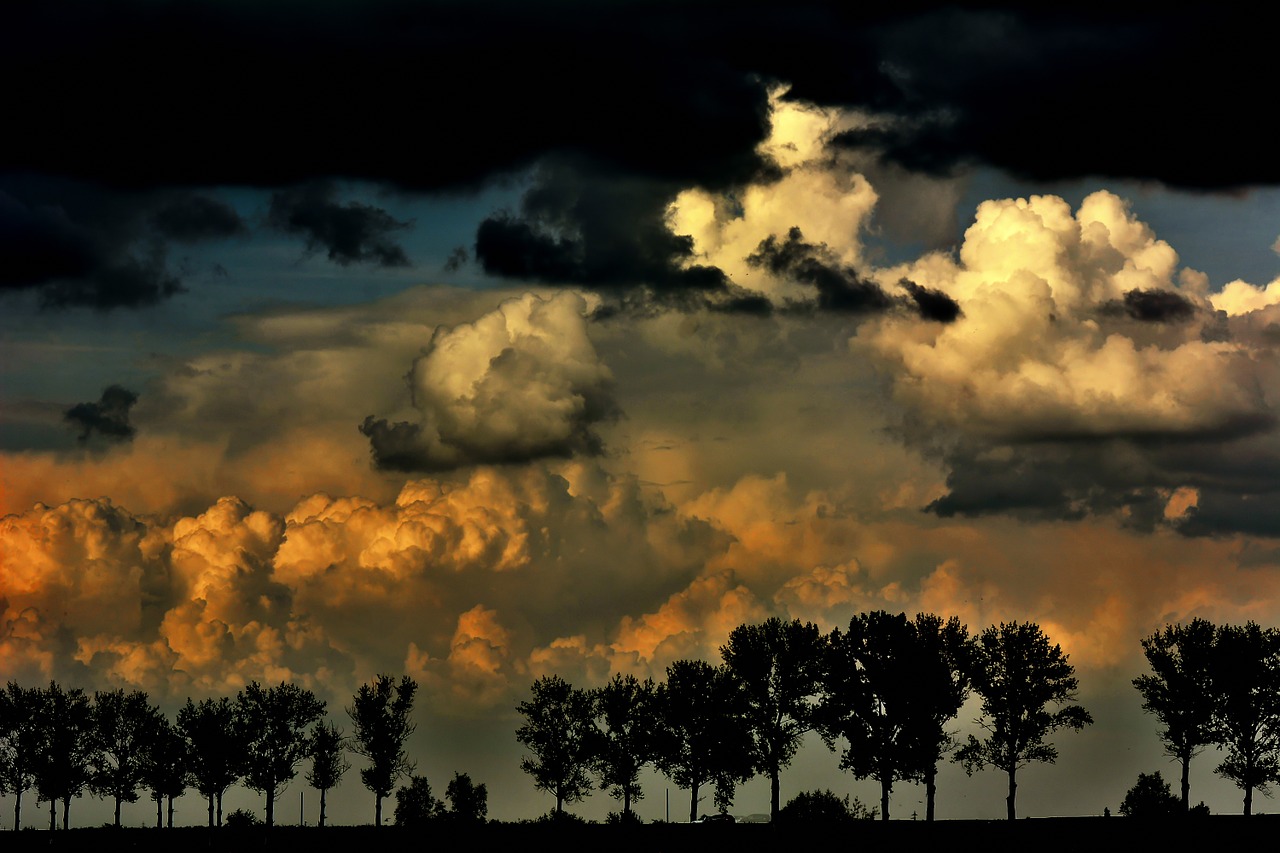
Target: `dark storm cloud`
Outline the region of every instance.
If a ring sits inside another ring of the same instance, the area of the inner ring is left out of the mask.
[[[589,428],[589,422],[561,440],[542,443],[535,447],[520,446],[515,443],[476,441],[443,445],[437,440],[433,442],[421,424],[402,421],[394,422],[369,415],[359,426],[359,431],[369,439],[374,466],[380,470],[408,473],[438,473],[481,465],[521,464],[540,459],[600,455],[603,451],[602,439]]]
[[[792,227],[784,241],[779,241],[775,235],[771,235],[760,243],[755,252],[746,259],[749,265],[767,270],[776,276],[787,278],[813,287],[817,293],[817,305],[821,310],[852,313],[866,313],[886,311],[894,303],[877,284],[863,279],[851,268],[841,265],[825,244],[817,245],[805,242],[799,227]]]
[[[857,314],[879,313],[895,309],[906,309],[927,320],[950,324],[961,315],[960,306],[950,297],[940,291],[923,287],[905,279],[899,285],[908,293],[906,298],[889,296],[877,283],[865,279],[855,270],[843,264],[825,244],[813,244],[805,241],[800,228],[792,227],[783,241],[772,235],[760,242],[755,252],[746,258],[748,265],[765,270],[777,277],[812,286],[816,292],[816,307],[822,311]],[[806,305],[791,305],[792,310],[806,310]]]
[[[111,385],[104,390],[99,401],[77,404],[64,412],[64,421],[82,431],[77,440],[85,444],[95,435],[111,441],[127,441],[134,437],[135,429],[129,422],[129,411],[139,398],[137,394],[119,385]]]
[[[694,257],[691,237],[673,234],[665,224],[665,210],[680,188],[659,182],[618,179],[575,164],[559,162],[544,165],[522,198],[520,212],[501,212],[484,219],[477,231],[474,255],[487,274],[558,284],[575,284],[604,289],[648,286],[660,300],[727,290],[729,281],[718,268],[686,263]]]
[[[941,517],[1003,515],[1038,520],[1077,520],[1091,516],[1116,516],[1127,526],[1147,531],[1166,524],[1187,535],[1200,536],[1241,532],[1280,537],[1280,458],[1273,450],[1275,418],[1260,416],[1219,428],[1184,434],[1106,435],[1066,438],[1026,436],[1024,440],[998,446],[966,438],[936,451],[947,468],[947,493],[925,508]],[[1200,506],[1185,518],[1168,519],[1163,514],[1171,492],[1181,488],[1196,489]]]
[[[946,294],[934,289],[926,288],[904,278],[900,283],[915,304],[920,316],[924,319],[944,323],[950,323],[959,318],[962,312],[958,303]]]
[[[245,225],[233,208],[214,197],[189,191],[172,189],[122,193],[54,177],[12,174],[0,182],[0,229],[0,289],[34,291],[45,308],[91,307],[102,311],[155,304],[184,290],[183,273],[169,266],[169,245],[223,239],[245,233]]]
[[[689,243],[664,232],[663,211],[679,188],[732,189],[769,170],[756,148],[768,133],[768,87],[788,82],[792,97],[857,109],[877,116],[872,126],[841,139],[907,169],[937,174],[980,163],[1041,180],[1098,175],[1155,179],[1178,186],[1223,189],[1280,181],[1280,168],[1263,111],[1246,102],[1270,73],[1266,28],[1238,26],[1237,16],[1219,4],[1161,10],[1156,18],[1145,4],[1075,5],[1061,12],[1000,3],[969,9],[927,2],[869,6],[809,0],[766,2],[487,2],[245,3],[64,2],[6,4],[0,15],[0,73],[10,81],[0,187],[26,209],[24,228],[41,236],[19,252],[5,285],[22,287],[69,277],[48,305],[81,300],[100,307],[151,303],[177,290],[161,279],[113,295],[91,273],[140,251],[76,231],[93,223],[14,190],[14,175],[62,176],[111,193],[232,185],[283,188],[276,225],[301,234],[339,263],[404,264],[404,250],[389,236],[400,224],[380,210],[296,197],[296,187],[337,179],[365,180],[409,191],[459,191],[538,166],[543,172],[519,210],[487,217],[476,235],[476,259],[490,274],[601,288],[649,286],[669,301],[701,301],[725,285],[719,270],[687,265]],[[155,212],[150,231],[161,240],[190,240],[239,233],[234,211],[192,198]],[[830,310],[858,310],[879,300],[874,291],[809,267]],[[940,306],[911,293],[924,317]]]
[[[324,250],[331,261],[343,266],[363,262],[385,267],[409,266],[409,259],[401,246],[391,238],[394,233],[408,228],[411,223],[398,221],[382,209],[358,202],[339,203],[336,199],[336,189],[330,183],[314,183],[273,193],[267,218],[269,226],[284,232],[305,237],[308,251]]]
[[[1266,27],[1241,27],[1237,13],[1217,3],[1164,8],[1122,3],[1039,8],[995,3],[972,9],[937,3],[733,2],[490,2],[231,3],[202,0],[180,4],[69,2],[6,4],[0,28],[0,68],[14,85],[7,103],[9,168],[78,175],[122,186],[245,184],[287,186],[325,175],[361,178],[423,189],[471,186],[496,174],[519,170],[551,151],[582,153],[610,171],[713,186],[739,181],[758,166],[753,148],[766,132],[765,86],[772,80],[792,83],[794,97],[864,109],[895,119],[851,143],[872,143],[897,163],[937,173],[973,161],[1044,179],[1097,175],[1150,178],[1184,186],[1217,188],[1280,180],[1264,110],[1240,109],[1255,99],[1255,81],[1270,78],[1270,37]],[[86,142],[85,128],[109,128],[112,133]]]
[[[248,227],[232,207],[218,200],[207,196],[189,193],[180,195],[158,207],[151,215],[151,227],[164,236],[178,242],[192,243],[234,237],[247,233]]]
[[[1141,322],[1156,323],[1179,322],[1187,321],[1193,318],[1196,312],[1195,306],[1180,294],[1171,291],[1134,289],[1126,292],[1122,301],[1114,301],[1102,306],[1101,313],[1113,316],[1124,316]]]

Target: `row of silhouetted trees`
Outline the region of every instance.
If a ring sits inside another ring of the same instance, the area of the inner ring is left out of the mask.
[[[736,628],[720,651],[722,663],[680,659],[668,666],[664,683],[617,674],[604,687],[581,690],[552,674],[533,682],[530,698],[516,708],[526,719],[515,735],[528,751],[521,764],[538,788],[555,796],[557,813],[598,786],[622,802],[622,819],[632,819],[632,802],[641,798],[640,771],[650,765],[690,792],[689,820],[697,820],[700,790],[711,786],[718,810],[727,811],[738,784],[760,773],[771,780],[771,820],[779,817],[780,772],[789,765],[807,731],[818,733],[830,749],[840,751],[840,767],[881,786],[880,818],[888,820],[890,795],[895,782],[919,782],[926,787],[926,819],[933,820],[937,767],[945,758],[960,762],[969,773],[989,766],[1007,774],[1007,818],[1016,818],[1017,771],[1031,762],[1055,762],[1058,753],[1049,736],[1061,729],[1080,730],[1093,719],[1076,701],[1077,679],[1067,657],[1035,623],[1001,623],[971,637],[957,618],[877,612],[854,615],[846,629],[823,634],[814,624],[775,619]],[[1166,751],[1183,762],[1183,811],[1188,793],[1186,766],[1194,755],[1211,743],[1227,753],[1217,772],[1243,789],[1245,815],[1251,812],[1252,793],[1280,780],[1280,632],[1256,624],[1215,626],[1197,618],[1189,626],[1173,625],[1141,641],[1153,673],[1135,680],[1147,710],[1159,717]],[[949,726],[972,693],[981,700],[980,735],[957,742]]]
[[[49,829],[56,826],[56,804],[61,801],[63,829],[69,827],[70,802],[87,791],[115,802],[115,825],[120,826],[121,803],[138,801],[141,791],[148,792],[157,809],[157,827],[163,822],[163,803],[168,802],[168,826],[173,826],[173,801],[192,787],[208,800],[209,826],[222,826],[222,798],[236,782],[264,795],[267,826],[274,824],[274,803],[281,789],[295,778],[303,759],[311,759],[307,781],[321,793],[320,825],[325,823],[325,796],[349,768],[348,751],[364,757],[369,765],[360,771],[361,780],[375,795],[375,823],[382,824],[382,800],[391,794],[398,779],[413,770],[404,746],[415,725],[409,720],[417,685],[412,679],[380,675],[357,690],[347,711],[354,730],[350,738],[324,718],[327,705],[310,691],[288,682],[267,688],[253,681],[233,698],[188,699],[171,722],[143,691],[99,691],[92,695],[51,682],[48,687],[24,687],[11,681],[0,693],[0,793],[14,795],[14,828],[20,827],[23,793],[34,790],[38,803],[49,803]]]

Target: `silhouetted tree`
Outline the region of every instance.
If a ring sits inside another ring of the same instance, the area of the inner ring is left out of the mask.
[[[779,824],[798,827],[825,826],[837,826],[847,824],[860,820],[873,820],[876,815],[876,809],[867,809],[856,797],[851,803],[849,794],[842,798],[829,790],[814,790],[797,794],[780,810],[777,820]]]
[[[660,712],[660,744],[656,762],[658,769],[680,786],[690,790],[690,821],[697,820],[700,788],[706,784],[715,784],[715,804],[723,812],[731,805],[735,786],[752,775],[752,738],[746,722],[746,706],[742,684],[726,666],[715,667],[701,660],[677,660],[667,667],[667,680],[658,687],[658,705]]]
[[[1182,811],[1180,800],[1172,791],[1170,785],[1163,778],[1159,770],[1151,774],[1140,773],[1134,786],[1129,789],[1119,809],[1119,813],[1127,817],[1144,818],[1156,818],[1174,816]]]
[[[1217,628],[1215,640],[1213,691],[1215,702],[1215,742],[1227,751],[1227,756],[1214,772],[1232,781],[1244,792],[1243,815],[1251,815],[1254,790],[1269,796],[1271,783],[1280,781],[1280,632],[1273,628],[1264,629],[1251,621],[1242,626],[1224,625]]]
[[[126,693],[122,688],[110,691],[95,693],[92,708],[94,755],[88,785],[96,795],[114,800],[114,823],[117,828],[121,825],[121,802],[135,803],[139,798],[138,789],[143,783],[144,752],[163,719],[158,708],[151,704],[146,693],[136,690]]]
[[[920,777],[926,788],[926,821],[934,821],[935,809],[937,765],[955,744],[952,735],[947,729],[948,723],[956,717],[969,695],[971,682],[972,648],[966,627],[954,616],[945,621],[935,614],[919,613],[913,623],[915,635],[909,677],[912,690],[911,707],[911,724],[920,745]]]
[[[1158,736],[1166,753],[1181,763],[1181,812],[1189,812],[1189,766],[1192,759],[1214,740],[1214,700],[1213,683],[1215,626],[1207,620],[1196,618],[1187,625],[1170,625],[1142,640],[1141,645],[1153,674],[1136,677],[1133,682],[1143,697],[1142,709],[1155,715],[1163,726]]]
[[[237,725],[244,735],[244,782],[247,787],[266,796],[266,827],[274,826],[274,803],[281,788],[295,777],[298,763],[307,755],[310,744],[308,729],[323,716],[326,704],[310,691],[287,682],[265,689],[256,680],[239,691],[235,705]]]
[[[382,801],[392,793],[399,778],[412,771],[414,765],[408,759],[404,744],[416,726],[409,719],[418,684],[411,678],[404,675],[398,683],[391,675],[379,674],[371,684],[360,685],[347,712],[354,725],[352,751],[366,758],[371,763],[360,771],[361,780],[375,795],[375,826],[382,826]]]
[[[161,715],[150,735],[142,756],[141,782],[148,789],[157,809],[157,829],[162,825],[162,812],[165,799],[168,804],[168,827],[173,828],[174,799],[184,794],[190,779],[189,754],[189,744],[179,730]]]
[[[72,798],[80,795],[88,783],[94,756],[93,710],[90,700],[80,688],[65,691],[55,682],[51,681],[48,689],[42,691],[41,711],[42,729],[40,756],[37,762],[36,785],[39,800],[51,803],[50,830],[54,824],[53,805],[59,799],[63,805],[63,829],[69,829],[69,805]]]
[[[755,771],[768,775],[771,785],[770,817],[776,821],[780,808],[780,772],[791,763],[805,733],[813,727],[813,715],[822,683],[824,640],[817,626],[797,620],[787,622],[775,617],[757,625],[742,625],[734,629],[720,651],[724,662],[742,684],[745,703],[745,718],[753,743],[753,762]]]
[[[14,830],[21,828],[22,793],[36,785],[43,736],[42,691],[38,688],[25,688],[11,681],[0,694],[0,791],[14,794]]]
[[[1013,622],[987,628],[977,637],[974,647],[973,687],[981,697],[983,717],[976,721],[988,734],[980,741],[971,734],[967,744],[958,751],[956,758],[962,762],[968,774],[988,765],[1004,771],[1008,776],[1007,819],[1016,820],[1016,771],[1032,762],[1055,763],[1058,752],[1045,738],[1064,727],[1078,731],[1093,722],[1089,713],[1075,702],[1077,683],[1072,666],[1058,644],[1051,645],[1038,624]],[[1059,707],[1054,711],[1047,710],[1050,705]]]
[[[639,680],[633,675],[615,674],[608,684],[593,693],[594,713],[599,733],[593,748],[595,770],[600,778],[600,788],[609,790],[615,799],[621,799],[625,818],[631,817],[631,803],[644,797],[638,781],[641,769],[654,760],[657,748],[657,708],[656,687],[652,679]]]
[[[346,741],[341,730],[334,725],[322,722],[317,724],[312,734],[310,750],[311,768],[306,777],[308,783],[320,793],[319,826],[323,828],[326,822],[326,799],[327,791],[338,785],[343,775],[350,767],[344,756]]]
[[[208,802],[208,825],[221,827],[223,823],[222,802],[225,791],[240,778],[244,771],[245,737],[236,715],[236,706],[226,696],[215,699],[203,699],[196,705],[189,697],[177,715],[177,728],[189,744],[189,756],[192,785]]]
[[[468,774],[455,772],[455,776],[447,786],[445,796],[450,805],[449,816],[453,820],[469,823],[484,823],[487,817],[487,788],[485,784],[474,784]]]
[[[396,805],[393,816],[394,823],[399,826],[419,826],[442,816],[444,805],[434,797],[427,779],[410,773],[407,784],[395,792]]]
[[[919,661],[915,628],[904,614],[891,615],[883,610],[853,616],[846,632],[835,630],[830,634],[826,680],[826,694],[821,713],[821,732],[830,749],[838,737],[848,742],[839,764],[860,779],[873,778],[881,787],[881,819],[888,820],[890,796],[894,782],[921,777],[926,761],[925,706],[917,702],[920,692],[914,682]]]
[[[522,757],[520,768],[533,777],[536,789],[544,791],[556,798],[556,814],[562,814],[564,803],[582,800],[593,788],[588,771],[594,764],[594,711],[592,697],[587,691],[575,688],[558,676],[552,675],[536,679],[531,688],[531,699],[518,704],[516,709],[527,721],[516,730],[516,740],[533,754]]]

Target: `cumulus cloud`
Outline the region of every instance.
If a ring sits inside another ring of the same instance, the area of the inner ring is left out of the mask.
[[[546,299],[532,293],[506,302],[474,322],[437,329],[423,355],[415,361],[407,378],[419,420],[394,422],[369,416],[359,428],[370,440],[375,461],[379,468],[408,471],[443,471],[470,464],[521,462],[539,458],[599,454],[603,445],[595,427],[618,416],[609,369],[600,359],[586,329],[591,303],[578,293],[564,292]]]
[[[490,707],[557,662],[577,661],[597,676],[621,661],[644,664],[611,648],[625,617],[654,607],[693,581],[708,558],[726,545],[726,538],[698,519],[683,518],[645,496],[634,481],[588,466],[570,465],[562,475],[535,468],[518,471],[478,470],[462,481],[423,480],[406,483],[395,503],[315,494],[279,516],[229,496],[177,520],[134,514],[105,500],[80,500],[4,517],[0,534],[6,560],[0,599],[0,642],[6,671],[85,684],[137,684],[167,696],[233,692],[249,680],[292,680],[339,696],[366,673],[404,668],[429,685],[436,708]]]
[[[951,296],[964,313],[951,325],[926,327],[887,317],[865,327],[851,340],[857,351],[870,354],[887,367],[906,438],[942,458],[948,467],[948,494],[930,505],[939,513],[1023,512],[1052,517],[1076,517],[1096,511],[1123,511],[1130,522],[1146,527],[1163,517],[1160,491],[1211,484],[1185,460],[1188,446],[1217,455],[1231,447],[1240,456],[1272,429],[1276,417],[1254,346],[1222,324],[1213,309],[1241,303],[1241,290],[1209,298],[1203,277],[1178,267],[1177,253],[1131,213],[1122,199],[1104,191],[1091,194],[1074,213],[1063,200],[1050,196],[983,202],[956,258],[934,253],[906,266],[879,272],[886,279],[903,276]],[[1257,493],[1239,476],[1226,491]]]

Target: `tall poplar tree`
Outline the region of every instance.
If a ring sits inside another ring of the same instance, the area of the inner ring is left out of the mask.
[[[368,760],[370,765],[360,770],[361,781],[375,794],[375,826],[382,826],[382,802],[394,791],[397,780],[412,771],[414,766],[408,759],[405,744],[416,727],[410,717],[418,684],[406,674],[397,682],[391,675],[379,674],[373,682],[359,686],[347,711],[354,728],[351,747],[352,751]]]

